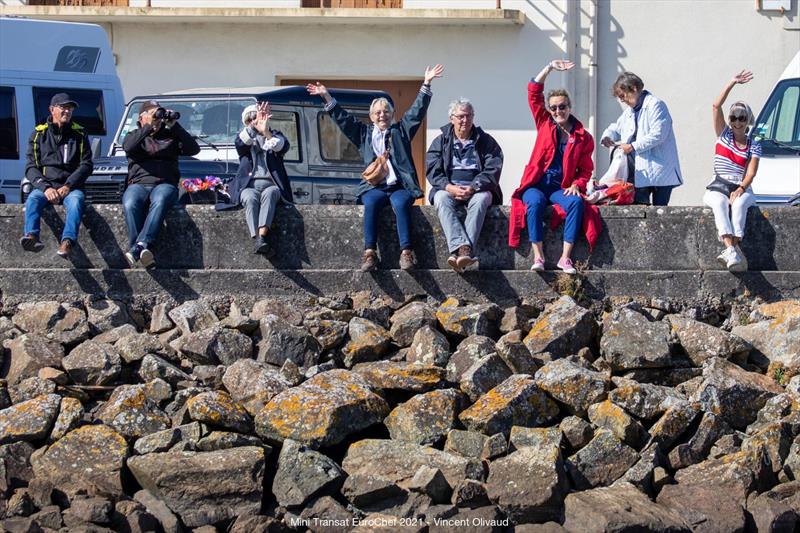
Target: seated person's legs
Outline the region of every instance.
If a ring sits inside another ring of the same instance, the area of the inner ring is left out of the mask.
[[[400,264],[400,268],[404,270],[411,268],[417,263],[413,253],[411,227],[411,209],[414,199],[410,192],[404,189],[399,189],[392,192],[390,196],[390,201],[396,216],[396,220],[398,236],[401,251]]]
[[[540,190],[534,187],[530,187],[524,193],[522,199],[526,206],[526,216],[527,228],[530,242],[535,243],[541,243],[543,239],[543,213],[548,201],[544,193]]]
[[[164,219],[168,210],[174,206],[178,196],[178,192],[176,187],[170,184],[162,183],[153,188],[149,195],[150,201],[150,205],[145,222],[137,242],[144,244],[146,248],[153,244],[156,240]]]
[[[446,191],[440,189],[434,196],[434,205],[447,242],[448,250],[453,256],[453,264],[455,261],[455,254],[461,246],[469,246],[470,242],[463,225],[458,217],[457,210],[457,206],[460,202],[457,200]]]
[[[50,203],[40,189],[33,189],[26,199],[25,206],[25,220],[23,237],[19,240],[21,245],[26,251],[40,251],[44,246],[39,240],[41,211]]]
[[[552,203],[557,204],[566,212],[566,219],[564,224],[563,237],[563,247],[561,257],[557,265],[560,269],[569,274],[575,274],[576,272],[570,257],[575,242],[582,225],[584,205],[583,200],[580,195],[567,195],[561,189],[551,194],[550,199]]]
[[[485,218],[487,212],[492,203],[492,193],[487,191],[482,192],[476,192],[470,199],[467,209],[467,214],[465,222],[465,228],[473,250],[473,256],[477,256],[477,243]]]
[[[653,187],[653,199],[652,203],[656,206],[668,206],[673,188],[673,186],[659,186],[657,187]]]
[[[278,186],[271,185],[260,191],[260,203],[258,219],[258,232],[259,234],[255,252],[267,256],[272,256],[274,252],[270,247],[267,241],[268,230],[272,224],[281,195]]]
[[[252,187],[248,187],[241,191],[240,197],[241,203],[244,208],[246,221],[251,237],[252,238],[256,238],[258,233],[258,224],[260,200],[260,194]]]
[[[66,213],[65,218],[65,225],[61,240],[69,239],[74,242],[77,242],[79,228],[84,210],[85,206],[85,196],[83,190],[72,190],[63,201]]]
[[[128,233],[129,247],[135,246],[139,234],[144,224],[145,216],[145,208],[151,187],[137,184],[133,184],[128,186],[123,195],[122,201],[125,219]]]
[[[633,204],[648,205],[651,203],[650,200],[651,193],[653,189],[652,187],[636,187],[634,197]]]
[[[377,227],[378,215],[383,207],[389,204],[389,195],[381,189],[373,188],[363,193],[359,198],[364,207],[364,219],[363,223],[364,241],[364,247],[365,251],[362,259],[361,270],[364,271],[376,270],[378,260],[376,251],[377,247]]]

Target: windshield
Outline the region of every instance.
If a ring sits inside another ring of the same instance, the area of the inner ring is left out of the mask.
[[[242,126],[241,117],[242,112],[246,106],[255,103],[255,98],[230,98],[224,97],[196,99],[185,98],[162,98],[157,101],[163,107],[180,113],[179,123],[191,134],[208,143],[216,145],[232,145],[237,134]],[[135,101],[128,107],[126,115],[123,120],[123,126],[115,143],[121,145],[126,134],[137,127],[138,111],[142,101]],[[200,141],[201,147],[207,145]]]
[[[765,154],[773,154],[783,152],[787,149],[800,149],[800,79],[791,79],[783,81],[777,86],[759,117],[755,132],[756,138],[762,140],[762,149]]]

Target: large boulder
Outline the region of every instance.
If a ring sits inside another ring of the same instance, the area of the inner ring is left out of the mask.
[[[35,334],[25,334],[10,340],[5,341],[4,345],[10,354],[6,379],[9,385],[15,385],[27,378],[36,376],[41,368],[50,367],[60,368],[64,350],[61,344],[52,341],[40,335]]]
[[[590,405],[605,399],[610,387],[610,378],[607,374],[589,370],[566,359],[558,359],[545,365],[536,372],[535,381],[538,387],[567,407],[569,411],[575,414],[585,414]]]
[[[25,402],[18,403],[0,411],[0,444],[18,441],[38,441],[46,438],[58,415],[61,401],[61,397],[55,394],[41,395]]]
[[[278,460],[278,464],[272,486],[272,491],[280,505],[287,507],[301,506],[314,497],[326,492],[335,492],[342,483],[344,475],[341,469],[333,460],[318,452],[309,449],[294,440],[286,439],[283,444]]]
[[[142,358],[138,372],[140,378],[144,381],[151,381],[156,379],[160,379],[172,385],[176,385],[183,381],[188,382],[192,380],[191,376],[178,367],[163,359],[155,355],[148,354]]]
[[[436,312],[436,317],[443,331],[449,335],[458,338],[463,338],[473,335],[477,335],[493,337],[497,334],[497,321],[502,315],[500,308],[494,304],[476,304],[464,306],[460,306],[457,300],[451,298],[444,301]]]
[[[392,439],[405,441],[423,445],[434,445],[443,439],[458,423],[458,415],[466,404],[468,399],[459,391],[454,389],[445,389],[417,395],[406,402],[397,406],[389,415],[384,422]]]
[[[188,301],[169,311],[168,316],[181,331],[183,335],[187,335],[193,332],[201,330],[214,325],[219,321],[215,313],[208,304],[200,300]]]
[[[566,466],[573,485],[578,490],[586,490],[596,487],[609,485],[624,475],[628,469],[636,463],[639,457],[635,450],[626,445],[609,431],[605,430],[600,430],[595,433],[594,438],[582,449],[567,459]]]
[[[116,388],[108,400],[98,411],[96,417],[104,423],[126,437],[139,437],[168,428],[171,424],[170,418],[158,407],[158,402],[151,398],[147,386],[143,385],[123,385]]]
[[[70,346],[77,344],[89,337],[89,326],[85,310],[65,304],[50,301],[46,302],[23,303],[19,305],[12,319],[15,325],[24,332],[39,334],[53,341]]]
[[[652,322],[641,313],[633,309],[625,307],[616,309],[603,320],[603,333],[600,344],[601,354],[608,366],[614,371],[627,370],[641,368],[670,368],[677,365],[672,353],[672,337],[670,324],[666,322]]]
[[[605,487],[569,494],[564,501],[564,529],[575,533],[605,532],[644,531],[656,533],[675,533],[692,531],[683,522],[680,512],[666,508],[653,502],[633,485],[626,482],[619,482],[610,487]]]
[[[437,323],[435,312],[430,306],[423,302],[412,302],[395,312],[390,320],[391,324],[390,335],[396,344],[403,347],[410,346],[417,331],[425,327],[435,327]]]
[[[450,356],[446,367],[448,380],[452,382],[459,382],[463,373],[477,361],[491,354],[496,352],[496,346],[494,341],[488,337],[478,335],[474,335],[466,338],[459,343],[454,353]]]
[[[318,342],[322,351],[333,350],[343,344],[347,336],[348,330],[348,323],[336,320],[314,320],[303,322],[305,326]]]
[[[133,457],[128,460],[128,468],[142,487],[155,495],[179,516],[185,526],[193,528],[228,520],[240,515],[259,513],[263,496],[265,464],[264,450],[260,447],[241,447],[211,452],[179,452],[157,453]]]
[[[580,306],[569,296],[563,296],[554,302],[548,305],[531,326],[530,330],[524,340],[524,344],[532,354],[548,352],[555,357],[563,357],[577,353],[580,349],[590,344],[595,335],[596,323],[592,312]]]
[[[348,328],[350,339],[342,349],[344,364],[348,369],[359,363],[375,361],[382,359],[389,349],[391,344],[391,338],[388,331],[381,326],[371,321],[359,317],[355,317],[350,320]]]
[[[115,348],[111,345],[88,340],[75,347],[67,356],[63,358],[62,365],[74,382],[81,385],[103,385],[113,382],[121,372],[121,357]]]
[[[124,305],[118,301],[106,299],[89,302],[86,307],[87,313],[87,318],[92,334],[96,335],[130,323],[130,318]]]
[[[129,452],[127,443],[123,437],[108,426],[100,425],[85,425],[68,433],[49,447],[42,453],[37,454],[30,459],[36,477],[48,480],[61,491],[72,493],[80,491],[92,494],[104,494],[120,496],[123,494],[122,470]]]
[[[688,400],[683,394],[670,387],[646,383],[640,383],[631,379],[619,378],[613,378],[615,387],[609,394],[609,400],[640,419],[651,420],[662,415],[670,407],[684,403]]]
[[[694,365],[700,366],[708,359],[712,357],[718,357],[739,362],[745,362],[752,347],[749,343],[739,336],[729,333],[723,330],[681,315],[670,315],[665,318],[671,326],[673,333],[677,335],[681,345]]]
[[[407,352],[406,361],[443,367],[447,366],[450,356],[450,345],[445,335],[432,326],[424,326],[415,332],[410,346]]]
[[[146,333],[132,333],[123,336],[114,343],[116,349],[124,361],[128,363],[142,360],[146,355],[150,354],[162,356],[170,356],[172,351],[164,347],[157,337]]]
[[[229,394],[223,391],[210,391],[201,393],[189,399],[186,404],[191,419],[216,428],[227,429],[241,433],[248,433],[252,431],[253,425],[252,419],[241,405],[231,398]]]
[[[557,405],[538,387],[531,376],[518,374],[512,376],[482,396],[470,407],[461,413],[459,418],[468,429],[490,435],[497,433],[509,434],[512,426],[534,427],[548,425],[555,420],[559,410]]]
[[[800,373],[800,316],[792,316],[785,318],[777,318],[748,325],[734,327],[731,333],[747,340],[762,355],[768,359],[772,365],[777,365],[792,373]]]
[[[200,364],[217,364],[230,365],[240,359],[250,359],[253,355],[253,343],[251,338],[233,329],[224,328],[219,326],[212,326],[187,335],[180,348],[182,354],[193,361]]]
[[[285,320],[275,315],[268,315],[260,320],[259,324],[261,336],[261,340],[258,344],[258,361],[282,367],[286,360],[291,360],[299,367],[306,369],[318,363],[320,352],[320,346],[316,339],[302,327],[294,326]]]
[[[240,403],[250,415],[256,416],[261,410],[273,397],[291,386],[281,374],[278,368],[249,359],[240,359],[227,368],[222,379],[223,384],[233,399]]]
[[[372,391],[365,380],[356,374],[343,370],[333,370],[316,375],[299,386],[283,391],[269,401],[258,414],[255,421],[257,433],[264,438],[275,440],[290,438],[315,448],[337,444],[352,434],[381,421],[390,411],[387,402]]]
[[[85,413],[83,406],[79,400],[69,397],[63,397],[61,401],[58,415],[50,432],[49,441],[54,442],[61,438],[68,433],[79,426]]]
[[[714,358],[703,364],[703,380],[693,394],[691,399],[700,403],[704,411],[709,411],[721,416],[723,420],[736,429],[743,429],[755,420],[759,411],[771,397],[783,392],[782,388],[770,378],[761,374],[747,371],[734,364],[719,358]]]
[[[755,530],[761,532],[795,532],[800,522],[800,481],[796,481],[781,484],[768,491],[756,496],[755,494],[748,498],[747,509],[752,517],[755,524]]]
[[[390,391],[405,391],[418,393],[425,392],[445,385],[445,371],[442,367],[399,361],[378,361],[369,363],[361,363],[352,368],[353,372],[361,376],[370,387],[377,390]]]
[[[557,446],[544,446],[538,447],[524,447],[505,457],[493,461],[490,465],[486,487],[489,498],[495,504],[515,523],[544,522],[550,520],[560,520],[564,497],[569,489],[560,452]]]
[[[481,396],[510,377],[512,373],[501,357],[495,354],[490,354],[476,361],[462,373],[459,382],[461,390],[469,396],[470,400],[474,402]]]
[[[610,401],[605,399],[605,401],[594,404],[589,407],[588,412],[589,419],[595,426],[611,431],[616,437],[635,449],[641,449],[647,439],[648,435],[645,429],[641,424],[622,409]]]
[[[411,481],[422,466],[439,469],[453,488],[465,479],[483,479],[484,472],[482,463],[478,460],[463,457],[432,448],[395,440],[366,439],[354,443],[350,446],[342,463],[343,470],[350,476],[372,477],[385,480],[405,488]]]

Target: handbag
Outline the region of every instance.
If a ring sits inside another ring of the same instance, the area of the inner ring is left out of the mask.
[[[376,157],[366,168],[362,173],[362,178],[374,187],[379,185],[384,182],[389,173],[389,164],[390,154],[388,148],[384,152],[384,153]],[[388,133],[386,139],[387,146],[389,145],[390,139],[390,133]]]
[[[711,191],[718,192],[729,198],[733,191],[742,185],[738,183],[734,183],[724,179],[717,175],[711,183],[707,185],[706,189]]]

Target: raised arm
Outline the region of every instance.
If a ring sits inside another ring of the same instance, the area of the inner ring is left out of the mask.
[[[412,105],[404,114],[400,122],[400,126],[405,132],[409,139],[413,138],[421,125],[425,117],[432,97],[431,86],[433,79],[441,77],[444,71],[444,67],[439,63],[433,67],[426,67],[423,84],[415,100]]]
[[[364,123],[352,116],[343,108],[342,108],[330,94],[325,86],[319,82],[306,85],[307,92],[312,95],[317,95],[321,97],[324,103],[324,108],[334,120],[345,136],[355,145],[360,149],[364,133],[367,127]]]
[[[719,137],[722,133],[726,125],[723,109],[724,102],[732,89],[736,84],[746,84],[754,78],[752,72],[746,70],[742,70],[727,82],[725,86],[712,105],[712,120],[714,127],[716,136]]]
[[[535,121],[538,125],[542,121],[547,120],[550,116],[544,100],[544,83],[547,77],[553,70],[564,71],[571,69],[576,65],[572,62],[567,60],[552,60],[532,79],[528,89],[528,95],[529,105]]]

